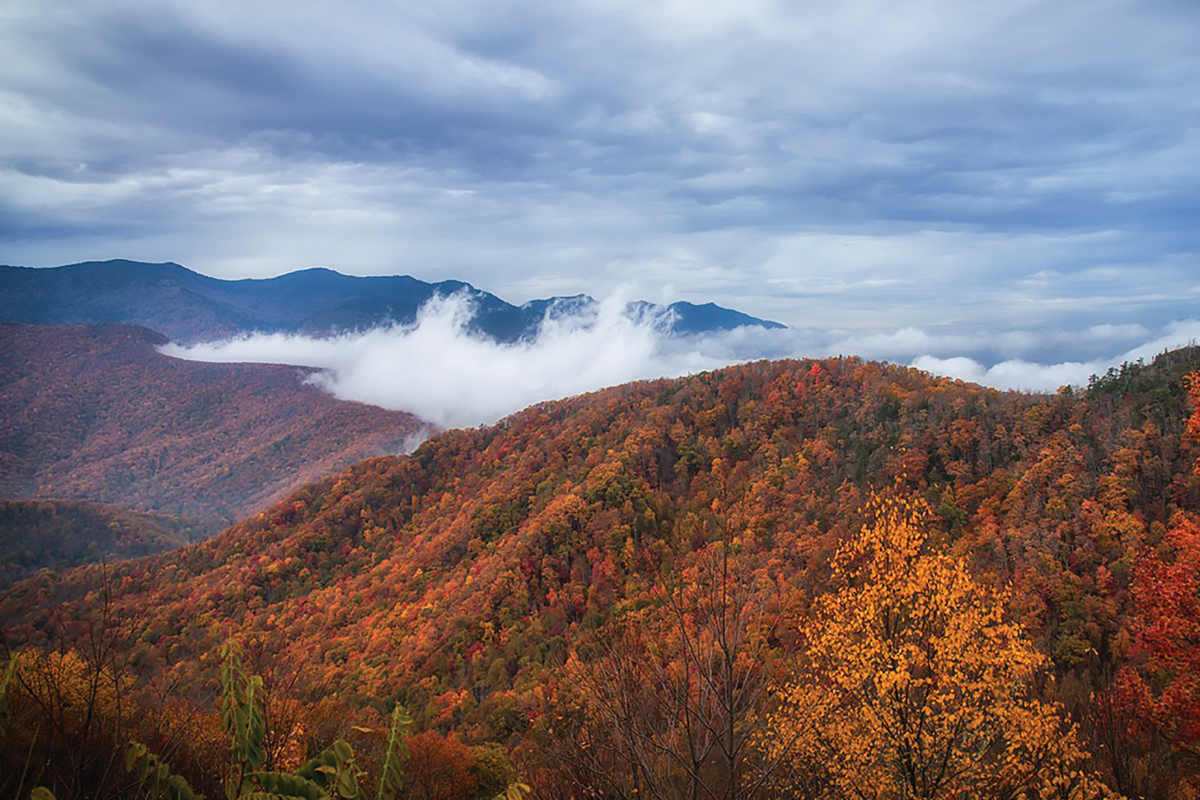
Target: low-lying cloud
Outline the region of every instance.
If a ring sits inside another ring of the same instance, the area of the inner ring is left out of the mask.
[[[471,306],[463,297],[433,299],[421,310],[415,323],[326,338],[267,334],[187,347],[170,344],[162,351],[169,355],[202,361],[282,363],[323,369],[310,380],[342,398],[410,412],[441,427],[458,427],[493,422],[528,405],[639,379],[688,374],[730,363],[663,335],[652,321],[633,321],[625,315],[625,299],[614,297],[601,303],[597,314],[583,318],[546,318],[536,340],[506,345],[467,332]]]
[[[546,318],[536,339],[506,345],[469,333],[470,303],[462,297],[438,298],[425,305],[414,323],[320,338],[281,334],[264,334],[186,347],[170,344],[162,349],[167,355],[199,361],[280,363],[321,369],[310,380],[340,398],[408,411],[442,428],[489,424],[526,406],[640,379],[679,376],[755,359],[852,355],[912,365],[933,373],[1003,389],[1053,391],[1064,385],[1086,385],[1090,377],[1127,361],[1149,360],[1163,351],[1200,340],[1200,319],[1177,320],[1154,332],[1140,325],[1096,326],[1081,331],[935,332],[909,327],[894,331],[845,331],[802,328],[775,330],[748,327],[720,333],[679,337],[666,335],[653,320],[632,320],[625,313],[626,298],[617,295],[601,303],[596,315]]]
[[[941,358],[930,355],[923,355],[914,359],[912,365],[935,374],[953,377],[997,388],[1037,391],[1051,391],[1063,385],[1085,386],[1092,375],[1101,375],[1109,369],[1127,362],[1143,361],[1148,362],[1163,351],[1200,341],[1200,320],[1189,319],[1170,323],[1151,339],[1115,356],[1084,361],[1064,361],[1046,364],[1017,359],[1004,360],[990,366],[968,357]]]

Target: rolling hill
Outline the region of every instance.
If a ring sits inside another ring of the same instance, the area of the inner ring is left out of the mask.
[[[1002,587],[1007,613],[1050,660],[1049,695],[1074,718],[1094,769],[1121,788],[1194,768],[1169,737],[1136,738],[1137,727],[1113,728],[1116,676],[1145,668],[1143,604],[1156,558],[1174,559],[1200,507],[1200,478],[1184,427],[1189,412],[1182,376],[1200,362],[1194,349],[1101,378],[1084,394],[1041,396],[997,392],[903,368],[851,359],[754,363],[680,379],[637,383],[527,409],[492,427],[439,433],[409,456],[373,458],[311,485],[202,544],[109,568],[115,613],[128,622],[141,662],[194,686],[210,679],[219,643],[237,637],[277,671],[303,676],[293,688],[301,698],[334,697],[348,709],[384,709],[402,699],[423,729],[454,730],[471,741],[556,741],[582,687],[571,678],[631,630],[643,656],[679,636],[674,605],[700,584],[713,552],[733,553],[737,580],[770,623],[770,669],[784,669],[802,642],[814,603],[842,580],[832,566],[833,553],[868,519],[871,498],[889,490],[918,498],[933,511],[934,546],[961,560],[986,585]],[[96,614],[86,599],[101,578],[95,567],[56,576],[41,575],[0,596],[9,642],[54,642],[56,613],[85,621]],[[1158,771],[1134,780],[1123,759],[1159,759]]]
[[[0,500],[0,590],[41,569],[59,570],[83,564],[142,556],[176,548],[202,538],[203,532],[181,518],[135,512],[94,503],[66,500]]]
[[[266,506],[299,486],[368,456],[403,451],[424,427],[411,415],[338,400],[303,380],[310,371],[277,365],[205,364],[164,357],[155,348],[167,341],[162,335],[133,325],[47,326],[0,324],[0,496],[13,500],[43,498],[80,500],[186,518],[195,527],[209,534]]]

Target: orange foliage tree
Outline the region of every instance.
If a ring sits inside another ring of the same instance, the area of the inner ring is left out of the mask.
[[[408,756],[405,771],[406,795],[411,800],[467,800],[477,795],[478,783],[474,768],[475,758],[471,750],[452,736],[444,737],[431,730],[409,737],[406,741]]]
[[[961,559],[933,551],[931,513],[926,503],[893,495],[874,499],[874,520],[842,546],[834,562],[834,581],[844,586],[819,600],[808,634],[803,666],[793,682],[784,688],[784,706],[773,715],[764,744],[768,751],[789,748],[801,769],[820,769],[835,796],[867,798],[925,798],[967,796],[1094,797],[1101,789],[1079,770],[1083,758],[1074,730],[1054,704],[1039,698],[1032,686],[1046,659],[1028,642],[1017,625],[1004,620],[1003,597],[970,575]]]

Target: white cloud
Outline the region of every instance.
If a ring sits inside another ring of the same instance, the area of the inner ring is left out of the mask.
[[[407,411],[441,427],[459,427],[492,422],[529,405],[638,379],[680,375],[721,366],[728,362],[662,337],[649,323],[637,324],[624,315],[625,298],[616,295],[602,303],[597,317],[586,321],[568,319],[546,320],[535,342],[500,344],[468,334],[465,327],[470,317],[470,306],[460,298],[437,298],[424,306],[413,326],[375,329],[364,333],[322,339],[281,335],[263,335],[189,347],[169,345],[162,349],[167,355],[205,361],[282,363],[323,368],[313,381],[339,397]]]
[[[912,365],[937,375],[952,377],[997,388],[1039,392],[1051,391],[1063,385],[1085,385],[1091,375],[1104,371],[1098,363],[1065,362],[1047,365],[1031,363],[1023,360],[1012,360],[1001,362],[989,368],[970,358],[958,357],[943,359],[932,356],[920,356],[912,361]]]
[[[1060,331],[1054,337],[1062,341],[1098,339],[1103,345],[1138,337],[1136,347],[1089,360],[1033,361],[1023,357],[989,361],[960,353],[987,350],[987,336],[935,335],[914,327],[862,336],[814,329],[769,330],[747,327],[719,334],[668,338],[650,323],[638,323],[625,316],[626,295],[615,295],[604,301],[594,317],[546,319],[536,340],[505,345],[470,334],[466,329],[472,312],[468,302],[460,297],[436,298],[423,307],[415,324],[325,338],[266,334],[186,347],[172,344],[162,348],[167,355],[203,361],[282,363],[320,368],[313,381],[340,398],[411,412],[442,428],[491,423],[526,406],[639,379],[678,376],[758,358],[818,357],[842,354],[892,360],[942,375],[1004,389],[1052,391],[1065,384],[1086,385],[1090,376],[1127,361],[1150,360],[1163,351],[1200,340],[1200,319],[1174,321],[1155,333],[1136,327],[1101,326],[1078,332]],[[1028,347],[1037,337],[1013,330],[1005,338]]]
[[[1067,361],[1046,364],[1032,363],[1021,359],[1005,360],[988,367],[973,359],[964,357],[942,358],[926,355],[913,359],[912,366],[940,375],[949,376],[998,388],[1042,392],[1053,391],[1064,385],[1085,386],[1091,376],[1104,374],[1110,367],[1140,360],[1148,363],[1164,351],[1200,342],[1200,320],[1190,319],[1168,323],[1158,335],[1119,355],[1085,362]]]

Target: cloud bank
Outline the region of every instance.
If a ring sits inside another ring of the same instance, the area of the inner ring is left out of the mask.
[[[265,334],[186,347],[170,344],[161,349],[166,355],[202,361],[279,363],[320,368],[310,380],[340,398],[411,412],[441,428],[488,424],[529,405],[640,379],[680,376],[753,359],[853,355],[909,364],[933,373],[1004,389],[1052,391],[1063,385],[1086,385],[1090,376],[1127,361],[1150,360],[1164,350],[1200,341],[1200,319],[1186,319],[1152,330],[1139,326],[1102,326],[1044,336],[1014,331],[1002,336],[931,333],[918,328],[856,333],[817,329],[770,330],[747,327],[717,334],[674,337],[666,335],[651,321],[634,321],[625,315],[626,296],[615,295],[602,302],[595,316],[546,318],[536,340],[504,345],[468,333],[471,305],[462,297],[438,298],[424,305],[415,323],[326,338]],[[1059,344],[1064,352],[1097,353],[1088,359],[1061,361],[1044,358]]]
[[[935,374],[953,377],[997,388],[1036,391],[1051,391],[1060,386],[1086,386],[1091,376],[1104,374],[1109,368],[1136,361],[1149,362],[1166,350],[1200,342],[1200,320],[1190,319],[1169,323],[1153,338],[1115,356],[1084,361],[1067,361],[1045,364],[1031,362],[1021,359],[1009,359],[989,366],[967,357],[941,358],[926,354],[912,360],[912,365]]]
[[[615,296],[601,303],[597,314],[585,318],[547,317],[535,341],[504,345],[471,334],[465,329],[472,313],[469,302],[460,297],[437,298],[423,306],[414,325],[390,327],[322,339],[276,334],[255,336],[189,347],[168,344],[162,351],[168,355],[203,361],[280,363],[316,367],[324,371],[310,379],[338,397],[411,412],[440,427],[460,427],[493,422],[528,405],[639,379],[682,375],[724,365],[729,362],[661,335],[652,321],[635,322],[624,314],[626,298]]]

